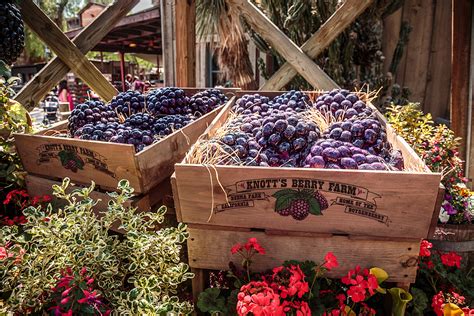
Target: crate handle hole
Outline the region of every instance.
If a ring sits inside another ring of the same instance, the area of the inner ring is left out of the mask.
[[[408,251],[411,251],[413,249],[410,247],[409,246]]]
[[[409,276],[406,274],[403,276],[406,278]]]

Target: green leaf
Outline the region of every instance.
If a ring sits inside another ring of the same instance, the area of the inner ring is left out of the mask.
[[[310,206],[309,212],[314,215],[322,215],[319,202],[313,197],[311,197],[311,198],[307,200]]]
[[[12,76],[9,68],[4,61],[0,60],[0,77],[5,77],[3,78],[7,79]]]
[[[207,312],[211,313],[216,312],[220,312],[225,313],[226,308],[225,305],[225,298],[220,297],[220,288],[208,288],[203,292],[199,294],[198,298],[197,307],[203,312]]]
[[[413,297],[413,301],[411,303],[413,306],[412,316],[423,316],[425,311],[428,306],[428,302],[429,302],[428,298],[425,292],[417,288],[412,287],[410,291]]]
[[[279,211],[289,207],[291,203],[295,200],[295,198],[294,196],[290,196],[286,195],[288,196],[284,196],[277,198],[275,205],[275,211]]]

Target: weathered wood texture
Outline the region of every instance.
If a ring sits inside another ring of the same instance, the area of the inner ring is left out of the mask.
[[[73,42],[80,51],[85,54],[90,50],[112,29],[114,25],[134,7],[140,0],[124,0],[122,1],[117,1],[112,5],[107,8],[95,19],[79,33]],[[29,110],[33,109],[42,98],[68,73],[69,67],[58,57],[54,57],[50,62],[25,85],[15,97],[16,100],[25,106]]]
[[[179,86],[183,86],[192,87],[196,85],[196,34],[196,0],[176,0],[175,5],[175,20],[176,52],[176,84]]]
[[[396,73],[393,76],[393,82],[409,88],[411,92],[409,100],[415,102],[420,102],[424,111],[432,113],[434,118],[440,117],[449,118],[451,67],[451,24],[452,20],[451,13],[452,3],[448,0],[406,0],[402,8],[384,19],[383,50],[385,58],[384,70],[388,71],[393,56],[393,52],[399,39],[400,25],[404,22],[408,22],[412,29],[409,36],[409,41],[405,48]]]
[[[381,267],[390,275],[388,281],[397,282],[414,282],[416,277],[417,263],[419,248],[419,240],[384,240],[357,238],[353,238],[345,236],[317,236],[292,234],[288,235],[279,235],[260,232],[218,229],[209,231],[206,227],[195,227],[191,225],[189,229],[188,249],[189,263],[192,268],[227,270],[229,261],[240,262],[240,257],[231,255],[230,249],[234,244],[243,242],[254,236],[265,249],[267,254],[262,256],[258,255],[252,258],[252,268],[256,271],[264,271],[280,265],[286,260],[312,260],[316,262],[322,262],[325,254],[329,251],[333,252],[338,258],[339,266],[328,273],[328,277],[337,278],[342,277],[349,269],[353,269],[356,264],[364,268]]]
[[[273,168],[226,166],[207,166],[184,163],[175,164],[175,181],[173,190],[178,218],[185,223],[248,228],[266,229],[333,234],[343,234],[367,236],[382,236],[398,238],[427,238],[430,228],[440,183],[440,174],[425,172],[389,172],[295,168]],[[305,189],[318,190],[329,201],[329,208],[322,211],[323,215],[318,216],[310,215],[303,220],[297,221],[290,217],[282,216],[275,212],[275,193],[287,189]],[[388,127],[389,138],[395,148],[402,149],[406,168],[418,170],[424,165],[409,146]],[[232,104],[230,102],[205,132],[211,135],[225,120]]]
[[[33,32],[35,32],[56,55],[74,72],[79,76],[104,100],[109,101],[118,93],[115,88],[102,74],[69,39],[49,17],[31,0],[23,0],[20,5],[23,19]]]
[[[176,62],[175,47],[175,4],[175,0],[161,0],[160,3],[160,7],[162,34],[163,56],[164,78],[164,82],[165,86],[175,86],[175,66]]]
[[[270,43],[274,49],[278,51],[286,61],[316,89],[330,90],[338,85],[315,63],[304,53],[302,49],[293,42],[269,19],[253,4],[246,0],[228,0],[228,4],[234,6],[237,10],[260,36]]]
[[[308,41],[301,46],[301,50],[311,58],[315,58],[343,31],[368,7],[373,0],[346,0],[336,11],[311,37]],[[290,63],[287,62],[282,65],[278,71],[273,74],[271,78],[270,77],[259,90],[280,90],[291,81],[293,77],[297,75],[297,72]]]
[[[175,163],[181,161],[192,145],[206,129],[222,108],[218,108],[157,142],[136,154],[134,147],[130,145],[61,137],[48,136],[55,132],[66,129],[67,122],[63,122],[33,135],[15,134],[15,143],[24,167],[29,174],[45,177],[63,178],[68,177],[74,181],[87,184],[93,179],[97,186],[106,190],[115,190],[119,180],[124,179],[128,180],[137,193],[147,193],[173,173],[173,167]],[[190,89],[184,88],[186,94],[190,96],[203,89]],[[235,89],[221,89],[230,96],[235,93]]]
[[[460,152],[462,158],[465,154],[468,134],[468,126],[472,123],[469,117],[469,82],[471,58],[470,54],[471,40],[472,6],[472,1],[466,0],[453,0],[453,8],[452,12],[453,18],[452,58],[451,87],[451,116],[452,128],[457,136],[462,137],[462,149]]]

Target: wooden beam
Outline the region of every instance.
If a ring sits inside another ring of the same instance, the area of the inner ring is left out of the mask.
[[[66,36],[59,28],[32,0],[23,0],[20,5],[23,19],[28,26],[43,40],[45,44],[49,46],[63,62],[96,92],[103,100],[110,101],[118,92],[115,88],[103,75]]]
[[[174,12],[175,8],[175,0],[161,0],[160,3],[161,18],[162,40],[162,47],[167,48],[163,50],[164,86],[174,86],[176,82],[175,77],[176,72],[175,63],[175,48],[174,44],[175,26],[174,24],[175,20],[174,18],[175,14]]]
[[[468,133],[469,115],[468,99],[469,89],[469,78],[471,27],[471,10],[472,2],[469,0],[452,0],[452,48],[451,89],[451,127],[457,137],[462,137],[460,152],[460,157],[465,157]]]
[[[287,62],[291,64],[293,68],[297,71],[316,89],[329,90],[339,86],[316,64],[293,42],[270,20],[253,4],[246,0],[228,0],[228,3],[236,8],[239,13],[244,16],[246,20],[252,27],[256,31],[278,51]]]
[[[176,40],[176,82],[177,86],[186,87],[194,87],[196,83],[195,67],[196,61],[196,5],[195,0],[176,0],[175,5],[176,10],[175,14]]]
[[[73,41],[82,53],[86,53],[92,49],[114,26],[117,22],[131,10],[140,0],[123,0],[117,1],[112,5],[107,8],[95,19],[75,37]],[[58,57],[54,57],[50,62],[25,85],[15,97],[15,100],[24,105],[28,110],[32,110],[36,105],[69,71],[69,67],[61,61]]]
[[[301,48],[301,50],[311,58],[315,58],[328,46],[333,42],[335,38],[349,26],[374,0],[346,0],[323,25],[319,28],[317,32],[312,35],[310,39],[305,42]],[[292,66],[288,61],[280,67],[280,68],[277,72],[273,74],[271,78],[267,80],[260,90],[281,90],[287,85],[298,72]]]

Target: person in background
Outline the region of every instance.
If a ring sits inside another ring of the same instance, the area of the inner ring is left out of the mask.
[[[145,92],[144,91],[145,85],[143,81],[137,76],[135,76],[133,82],[132,90],[139,91],[141,93]]]
[[[62,80],[59,84],[58,93],[58,98],[60,102],[65,102],[69,103],[69,108],[71,112],[74,108],[74,105],[72,95],[68,87],[67,82],[66,80]]]
[[[133,82],[132,79],[133,79],[131,74],[127,74],[125,80],[125,85],[126,91],[127,91],[133,88],[132,83]]]

